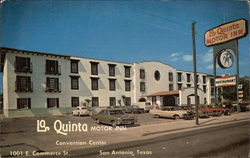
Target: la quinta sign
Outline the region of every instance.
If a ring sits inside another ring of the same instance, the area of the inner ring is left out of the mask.
[[[231,22],[221,25],[209,30],[205,33],[205,45],[207,46],[211,46],[229,41],[235,39],[243,37],[246,35],[247,35],[247,22],[245,19],[241,19],[236,21]]]

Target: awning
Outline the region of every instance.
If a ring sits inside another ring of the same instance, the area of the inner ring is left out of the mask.
[[[176,91],[166,91],[158,92],[148,95],[148,97],[157,96],[161,96],[174,95],[179,95],[179,90],[174,90]]]

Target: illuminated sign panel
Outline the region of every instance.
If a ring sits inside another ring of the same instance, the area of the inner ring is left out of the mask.
[[[205,44],[206,46],[210,46],[222,43],[238,38],[245,36],[247,33],[247,22],[245,19],[241,19],[236,21],[235,21],[225,24],[219,26],[207,31],[205,34]]]
[[[216,78],[215,81],[215,86],[218,87],[233,86],[237,85],[236,84],[236,76],[226,76],[228,77],[224,77]]]

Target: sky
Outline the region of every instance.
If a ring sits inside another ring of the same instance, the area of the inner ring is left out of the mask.
[[[0,10],[1,19],[0,42],[1,46],[18,49],[50,53],[61,54],[131,63],[135,62],[150,61],[159,61],[170,65],[179,70],[193,71],[193,66],[191,25],[195,20],[196,37],[197,67],[197,71],[205,73],[212,74],[212,47],[206,47],[204,44],[204,33],[208,30],[221,24],[243,18],[249,21],[249,5],[246,1],[226,0],[214,1],[210,0],[204,1],[189,0],[182,1],[156,0],[136,0],[132,1],[128,0],[84,0],[64,1],[56,0],[52,1],[48,0],[38,0],[34,1],[26,0],[9,0],[2,2]],[[240,76],[250,75],[249,52],[249,34],[244,38],[239,39],[240,69]],[[235,65],[232,68],[224,70],[218,67],[217,70],[219,74],[228,73],[235,74],[236,70]],[[2,85],[0,85],[0,91],[2,91]]]

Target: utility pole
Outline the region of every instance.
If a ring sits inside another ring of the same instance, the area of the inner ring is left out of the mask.
[[[193,59],[194,75],[194,84],[195,100],[195,104],[196,110],[195,108],[196,114],[196,125],[199,125],[198,114],[198,104],[197,89],[197,79],[196,64],[196,53],[195,38],[195,26],[196,22],[193,22],[192,25],[192,38],[193,54]]]

